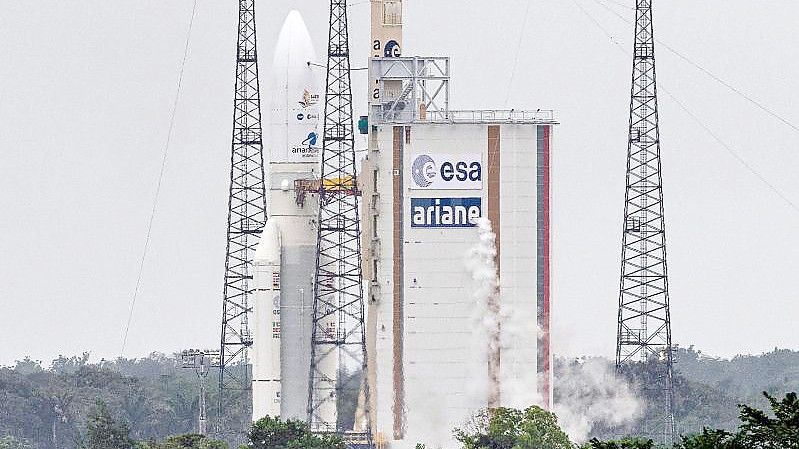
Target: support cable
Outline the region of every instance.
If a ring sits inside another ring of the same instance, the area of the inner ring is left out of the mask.
[[[708,76],[712,79],[733,92],[759,109],[791,128],[795,131],[799,132],[799,126],[793,123],[778,113],[769,108],[746,93],[732,85],[706,68],[681,53],[672,47],[656,38],[657,43],[682,60]],[[629,24],[632,24],[628,19],[619,14],[600,0],[593,0],[598,4],[613,14],[621,20]]]
[[[175,122],[176,112],[182,87],[184,72],[190,46],[190,39],[197,8],[197,0],[194,0],[185,41],[184,51],[181,63],[175,98],[172,107],[168,131],[162,154],[161,162],[157,184],[147,228],[143,251],[140,260],[137,278],[129,309],[129,313],[123,335],[120,353],[120,358],[123,357],[126,346],[131,323],[138,294],[143,274],[143,270],[148,252],[152,229],[163,181],[168,152]]]
[[[799,206],[786,196],[781,190],[771,183],[762,175],[756,170],[729,145],[715,133],[696,115],[682,102],[667,90],[662,88],[662,91],[665,93],[690,117],[711,137],[718,143],[734,158],[752,174],[762,182],[767,187],[778,196],[786,203],[797,212],[799,212]]]
[[[515,55],[514,62],[512,69],[505,100],[504,105],[507,106],[512,90],[512,88],[519,60],[519,57],[525,33],[524,33],[530,10],[530,7],[532,3],[532,0],[528,0],[526,9],[524,17],[522,21],[522,26],[520,32]]]
[[[727,143],[707,125],[670,91],[663,87],[661,82],[659,86],[661,91],[671,98],[683,111],[713,139],[719,144],[736,160],[765,186],[785,202],[786,204],[797,212],[799,212],[799,206],[793,201],[779,188],[772,183],[763,175],[759,172],[734,150],[732,146]],[[626,49],[622,46],[624,44],[619,41],[585,9],[579,4],[577,0],[572,0],[575,5],[606,35],[615,46],[627,56],[630,56]]]

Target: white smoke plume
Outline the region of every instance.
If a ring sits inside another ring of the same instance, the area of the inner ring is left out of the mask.
[[[512,358],[519,355],[512,351],[503,351],[513,347],[524,334],[541,332],[535,323],[535,318],[511,313],[499,303],[499,282],[496,258],[495,236],[490,220],[481,217],[476,223],[479,237],[467,256],[467,265],[473,279],[473,327],[472,344],[475,356],[472,367],[469,403],[476,409],[485,407],[487,401],[496,391],[501,379],[491,377],[488,368],[489,357],[497,351],[503,350],[502,368],[509,371],[502,379],[502,405],[523,409],[542,401],[538,393],[525,379],[527,373],[518,371],[523,367]],[[626,382],[616,377],[614,367],[606,360],[597,358],[578,361],[563,367],[556,372],[555,382],[557,393],[554,410],[564,431],[576,442],[585,442],[596,425],[618,426],[633,422],[642,415],[643,405]]]
[[[431,391],[420,399],[414,401],[413,408],[424,413],[412,413],[408,415],[407,427],[409,431],[406,438],[407,441],[425,444],[426,449],[441,449],[452,439],[452,418],[460,418],[447,416],[444,406],[447,402],[446,396],[441,391]]]
[[[612,364],[606,360],[597,358],[576,361],[558,369],[555,378],[556,394],[554,410],[564,431],[577,443],[585,442],[596,425],[618,426],[630,423],[639,418],[643,411],[643,405],[623,379],[617,378]]]
[[[474,290],[472,296],[474,307],[472,316],[474,333],[472,344],[475,356],[471,376],[472,383],[470,387],[470,402],[476,407],[484,407],[491,397],[498,394],[498,370],[490,374],[488,366],[490,357],[500,349],[501,314],[498,305],[498,295],[499,283],[496,262],[495,234],[493,233],[490,220],[483,217],[477,219],[478,237],[477,242],[470,250],[467,259],[467,265],[472,276]]]
[[[529,354],[526,349],[519,349],[519,341],[530,340],[531,335],[536,336],[540,333],[536,320],[535,311],[531,309],[509,307],[505,302],[514,302],[510,296],[500,301],[500,283],[496,257],[495,234],[492,229],[492,224],[487,217],[477,219],[478,239],[467,256],[467,264],[473,280],[473,288],[472,299],[474,306],[472,317],[473,323],[472,344],[475,356],[473,367],[470,402],[476,407],[485,407],[487,402],[495,395],[500,395],[501,405],[522,409],[542,402],[539,392],[536,388],[531,388],[531,382],[535,383],[535,374],[531,372],[528,364]],[[495,372],[491,373],[488,368],[489,356],[501,351],[501,377],[498,365]],[[518,297],[515,303],[519,303]]]

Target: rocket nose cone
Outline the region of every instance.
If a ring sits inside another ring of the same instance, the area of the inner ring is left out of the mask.
[[[300,25],[305,28],[304,20],[301,14],[298,10],[294,9],[288,13],[285,21],[284,26],[289,24],[296,25]]]
[[[270,264],[280,264],[280,259],[281,247],[280,230],[277,221],[273,219],[268,219],[264,227],[255,253],[254,260],[260,262]]]
[[[300,12],[296,10],[292,10],[286,18],[280,32],[275,50],[274,67],[286,67],[296,65],[297,63],[304,64],[310,61],[314,61],[316,57],[311,38],[304,20]]]

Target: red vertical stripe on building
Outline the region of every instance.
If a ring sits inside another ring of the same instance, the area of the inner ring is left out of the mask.
[[[544,126],[544,180],[543,185],[544,193],[543,197],[544,205],[544,268],[544,321],[543,325],[544,353],[544,390],[546,394],[544,401],[547,408],[551,408],[550,399],[552,388],[551,381],[552,377],[551,373],[550,318],[550,268],[551,264],[550,249],[551,228],[550,223],[550,135],[551,126]]]

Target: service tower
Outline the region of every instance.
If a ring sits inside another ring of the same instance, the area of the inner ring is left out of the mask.
[[[387,448],[412,448],[420,441],[431,447],[453,446],[451,429],[464,423],[477,409],[492,406],[526,407],[535,404],[549,407],[552,403],[550,332],[551,291],[550,284],[550,159],[555,118],[551,110],[450,110],[449,105],[450,60],[446,57],[410,57],[402,51],[402,2],[393,0],[372,0],[373,53],[370,62],[370,108],[368,118],[361,118],[360,129],[369,135],[369,152],[358,181],[363,197],[364,280],[369,284],[368,339],[369,379],[374,400],[372,409],[376,443]],[[495,256],[490,268],[499,287],[486,298],[476,298],[483,286],[475,283],[475,244],[488,234]],[[490,327],[500,334],[487,339],[483,300],[497,312]],[[477,226],[489,222],[494,235]]]

